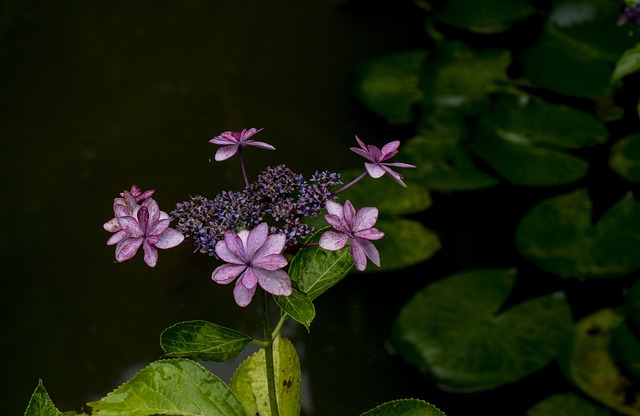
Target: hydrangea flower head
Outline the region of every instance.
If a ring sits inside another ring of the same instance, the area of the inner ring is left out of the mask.
[[[320,237],[319,246],[326,250],[335,251],[343,248],[348,240],[350,243],[350,251],[354,260],[354,264],[357,270],[364,271],[366,267],[367,258],[378,267],[380,266],[380,259],[378,251],[370,240],[377,240],[383,237],[384,233],[374,227],[378,216],[378,210],[374,207],[364,207],[357,211],[350,201],[346,200],[344,206],[332,200],[327,200],[326,205],[328,213],[325,218],[334,229],[326,232]]]
[[[282,254],[286,238],[283,233],[268,235],[269,229],[267,223],[262,222],[251,231],[243,229],[237,233],[230,231],[226,232],[224,238],[217,243],[215,249],[218,256],[226,263],[216,268],[212,274],[212,279],[216,282],[222,284],[228,284],[237,278],[234,290],[234,299],[239,306],[244,307],[250,303],[258,285],[271,294],[289,296],[292,292],[291,281],[287,273],[281,269],[287,265],[287,261]]]
[[[366,145],[356,134],[355,138],[360,148],[352,147],[352,151],[370,161],[365,163],[365,167],[369,175],[373,178],[379,178],[387,173],[397,182],[406,188],[406,184],[402,181],[403,176],[391,169],[390,167],[411,168],[416,168],[416,166],[400,162],[388,163],[383,163],[397,154],[400,141],[393,141],[384,145],[381,149],[373,145]]]
[[[238,148],[250,146],[271,150],[275,150],[275,147],[264,142],[249,139],[263,129],[259,129],[251,128],[249,129],[244,129],[239,132],[227,131],[213,138],[208,142],[222,146],[216,151],[215,158],[216,161],[222,161],[228,159],[238,152]]]

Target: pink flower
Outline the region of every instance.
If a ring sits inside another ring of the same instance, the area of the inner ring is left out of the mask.
[[[151,267],[155,267],[158,257],[158,248],[165,249],[175,247],[184,240],[183,234],[176,230],[169,227],[170,220],[168,214],[160,210],[157,203],[151,198],[145,199],[140,206],[135,203],[135,197],[125,190],[124,203],[114,203],[114,212],[118,223],[117,227],[113,227],[115,234],[108,240],[107,245],[116,245],[115,255],[117,262],[123,262],[133,257],[142,245],[144,252],[144,262]],[[105,224],[105,229],[112,220]]]
[[[222,146],[217,151],[215,155],[215,161],[222,161],[232,157],[237,152],[240,147],[252,146],[264,149],[275,150],[275,147],[263,142],[252,140],[249,138],[261,131],[262,129],[249,128],[251,129],[244,129],[240,132],[226,131],[215,137],[208,142]]]
[[[290,278],[286,272],[280,269],[287,265],[287,261],[282,254],[286,238],[284,234],[278,234],[268,235],[269,226],[265,223],[261,223],[252,230],[242,230],[237,233],[230,231],[226,232],[223,240],[219,241],[215,247],[216,254],[226,263],[216,268],[212,274],[212,279],[216,282],[222,284],[228,284],[238,277],[233,291],[235,300],[239,306],[244,307],[250,303],[254,295],[258,284],[266,291],[275,295],[289,296],[292,291]]]
[[[379,268],[380,264],[379,253],[371,241],[380,239],[384,236],[383,232],[373,227],[377,221],[378,211],[376,207],[364,207],[357,211],[349,200],[345,201],[344,207],[335,201],[328,200],[325,205],[329,214],[324,217],[334,229],[326,232],[320,237],[319,246],[326,250],[335,251],[343,248],[348,240],[350,241],[350,251],[354,260],[354,264],[357,270],[364,271],[366,267],[367,258]]]
[[[138,202],[143,201],[151,197],[156,190],[150,190],[143,192],[136,185],[132,185],[131,190],[120,193],[121,198],[114,198],[114,213],[116,216],[104,224],[103,228],[107,231],[114,233],[121,230],[118,219],[118,214],[123,215],[132,215],[138,206]],[[127,211],[116,208],[115,205],[122,205]]]
[[[381,149],[372,145],[365,145],[356,134],[355,138],[361,148],[352,147],[351,150],[369,161],[365,163],[366,170],[372,178],[378,178],[387,173],[397,182],[406,188],[406,184],[402,181],[403,176],[388,167],[413,168],[417,166],[399,162],[393,163],[382,163],[386,160],[390,159],[398,153],[399,141],[394,141],[386,144]]]

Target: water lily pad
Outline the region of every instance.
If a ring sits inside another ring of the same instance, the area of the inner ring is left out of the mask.
[[[586,190],[580,189],[573,192],[544,200],[533,208],[522,220],[516,230],[515,238],[518,249],[523,256],[543,269],[564,277],[593,278],[604,278],[620,276],[640,268],[640,235],[637,230],[640,226],[640,203],[631,195],[626,195],[609,209],[594,225],[592,221],[592,203]]]
[[[548,397],[539,402],[527,411],[527,416],[591,416],[611,416],[611,411],[583,398],[574,393],[560,393]]]
[[[411,399],[405,399],[403,400],[398,400],[385,403],[373,409],[361,414],[361,416],[444,416],[446,415],[434,406],[421,400]]]
[[[612,76],[611,82],[614,83],[618,81],[624,77],[630,74],[640,71],[640,42],[633,47],[627,50],[622,55],[618,60]]]
[[[632,382],[620,371],[611,355],[611,341],[614,330],[623,323],[624,316],[608,309],[603,309],[584,318],[577,323],[570,342],[559,357],[561,367],[570,380],[579,388],[589,396],[623,414],[635,416],[640,415],[640,395]]]
[[[531,97],[505,95],[500,98],[493,110],[481,117],[471,148],[498,172],[512,183],[527,186],[551,186],[569,183],[581,178],[587,173],[588,163],[582,159],[566,153],[566,149],[576,149],[604,142],[609,138],[606,128],[595,118],[587,114],[569,107],[551,104]]]
[[[402,356],[410,362],[425,367],[438,382],[451,388],[469,390],[486,390],[516,381],[544,367],[556,356],[556,352],[571,323],[571,312],[563,294],[557,293],[530,299],[504,310],[500,310],[513,288],[516,271],[503,269],[479,269],[460,272],[430,284],[420,291],[403,306],[394,324],[393,333],[394,343]]]
[[[396,53],[371,59],[360,64],[356,69],[356,78],[353,88],[355,95],[370,109],[392,123],[408,123],[414,121],[413,106],[420,102],[423,97],[423,93],[419,86],[419,79],[424,71],[424,66],[428,51],[422,50],[415,50]]]
[[[627,180],[634,183],[640,183],[640,132],[626,137],[615,143],[612,147],[609,162],[611,169]]]
[[[469,30],[476,33],[495,33],[502,32],[509,29],[513,23],[525,19],[537,11],[525,0],[518,1],[500,0],[450,0],[443,3],[436,11],[436,18],[451,25]]]
[[[630,329],[629,324],[625,321],[615,328],[613,332],[612,345],[617,364],[636,377],[640,377],[640,341],[634,332]]]
[[[379,268],[371,265],[367,267],[366,272],[390,271],[402,269],[425,261],[434,255],[441,247],[438,236],[419,222],[408,219],[380,219],[375,226],[386,234],[381,240],[373,241],[380,254],[381,264]]]
[[[633,37],[628,36],[628,30],[611,23],[616,21],[620,6],[613,7],[608,0],[555,0],[542,35],[537,43],[523,54],[522,60],[526,77],[540,87],[551,89],[560,93],[577,97],[594,98],[609,94],[609,87],[614,65],[622,53],[634,44]]]

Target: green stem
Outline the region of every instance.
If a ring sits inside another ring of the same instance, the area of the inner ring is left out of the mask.
[[[272,339],[279,335],[280,330],[286,320],[287,320],[288,316],[289,315],[284,314],[283,315],[276,326],[272,333]]]
[[[265,351],[265,356],[267,379],[271,416],[279,416],[277,401],[273,352],[273,338],[271,328],[269,305],[269,295],[264,290],[260,290],[262,294],[263,310],[263,317],[264,335],[266,346],[264,347]]]

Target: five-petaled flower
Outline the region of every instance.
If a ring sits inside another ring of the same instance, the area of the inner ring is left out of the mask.
[[[269,226],[263,222],[250,231],[242,230],[237,233],[230,231],[225,232],[224,239],[218,242],[215,247],[216,254],[226,263],[216,268],[212,274],[212,279],[216,282],[222,284],[228,284],[238,277],[233,293],[236,303],[243,308],[251,302],[258,285],[271,294],[288,296],[292,293],[291,281],[287,273],[281,269],[287,265],[287,261],[282,254],[286,238],[282,233],[268,235]]]
[[[397,182],[406,188],[406,184],[402,181],[403,176],[388,167],[413,168],[417,166],[399,162],[389,163],[382,163],[397,154],[400,141],[393,141],[384,145],[381,149],[373,145],[365,145],[356,134],[355,138],[360,148],[352,147],[351,150],[369,161],[364,163],[367,171],[372,178],[379,178],[387,173]]]
[[[357,270],[362,271],[366,269],[367,258],[371,260],[376,266],[380,267],[380,259],[378,251],[370,240],[377,240],[383,237],[384,233],[374,227],[378,216],[378,210],[374,207],[364,207],[357,211],[348,199],[343,206],[334,201],[328,200],[326,206],[328,213],[325,218],[334,229],[326,232],[320,237],[319,246],[326,250],[335,251],[343,248],[348,240],[350,241],[350,250]]]
[[[215,158],[216,161],[222,161],[228,159],[238,152],[239,147],[243,147],[252,146],[264,149],[275,150],[275,147],[264,142],[249,139],[263,129],[259,129],[251,128],[249,129],[244,129],[239,132],[226,131],[217,136],[216,136],[209,141],[211,143],[222,146],[216,151]]]
[[[112,219],[104,225],[107,231],[115,232],[108,241],[108,245],[116,245],[115,255],[117,262],[123,262],[133,257],[142,245],[144,252],[144,262],[151,267],[155,267],[158,257],[158,248],[167,249],[179,245],[184,239],[183,233],[169,227],[170,219],[167,213],[160,210],[156,201],[151,198],[145,199],[140,206],[135,201],[135,196],[125,190],[122,204],[117,197],[114,204],[114,212],[118,225],[114,228]]]

